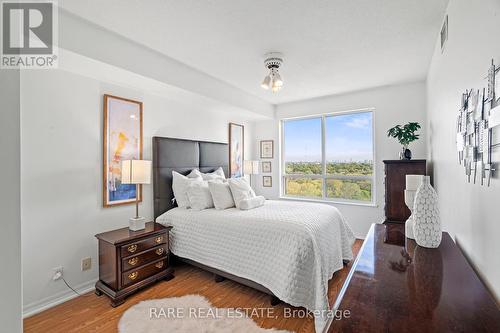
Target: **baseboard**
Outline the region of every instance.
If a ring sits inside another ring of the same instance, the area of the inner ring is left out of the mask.
[[[67,287],[67,290],[57,293],[53,295],[32,303],[23,306],[23,318],[27,318],[48,309],[57,305],[63,303],[79,296]],[[73,287],[78,293],[83,294],[88,292],[94,290],[95,286],[96,280],[92,280]]]

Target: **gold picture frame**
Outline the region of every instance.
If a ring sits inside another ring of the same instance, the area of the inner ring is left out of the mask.
[[[229,123],[229,174],[230,178],[238,178],[244,176],[244,169],[243,165],[244,161],[244,126],[239,124]]]
[[[104,118],[103,127],[103,207],[110,207],[131,204],[135,204],[137,195],[142,202],[142,185],[137,186],[132,184],[121,184],[121,161],[128,159],[142,159],[143,153],[143,103],[138,101],[107,94],[104,94],[103,103],[103,114]]]

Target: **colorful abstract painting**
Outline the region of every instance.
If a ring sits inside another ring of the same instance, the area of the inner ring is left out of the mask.
[[[244,127],[241,125],[230,123],[229,126],[229,159],[230,177],[234,178],[243,177],[244,146]]]
[[[141,201],[142,198],[140,185],[138,193],[134,184],[121,184],[121,160],[142,159],[142,147],[143,143],[142,134],[142,103],[127,99],[109,95],[104,95],[104,170],[103,181],[104,185],[103,192],[103,206],[107,207],[124,204],[135,203],[137,194]]]

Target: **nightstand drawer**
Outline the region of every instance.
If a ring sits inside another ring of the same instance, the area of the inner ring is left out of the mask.
[[[152,263],[142,267],[135,270],[131,270],[122,274],[122,286],[125,287],[132,284],[136,283],[144,279],[162,271],[166,269],[167,265],[167,261],[168,260],[165,259]]]
[[[136,268],[160,258],[164,258],[168,253],[168,249],[166,244],[163,244],[150,250],[137,255],[133,255],[126,258],[122,259],[122,263],[121,267],[123,272]]]
[[[134,254],[150,249],[161,244],[165,244],[167,240],[166,238],[166,234],[160,234],[162,235],[157,235],[153,237],[138,241],[121,246],[121,257],[127,257]]]

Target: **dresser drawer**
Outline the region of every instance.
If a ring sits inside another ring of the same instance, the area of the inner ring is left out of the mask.
[[[160,258],[166,257],[168,253],[168,249],[166,244],[163,244],[150,250],[137,255],[133,255],[126,258],[122,259],[122,263],[121,267],[123,272],[130,270],[156,260]]]
[[[167,258],[159,261],[152,263],[142,267],[135,270],[130,270],[122,274],[122,287],[125,287],[129,285],[134,284],[144,279],[162,271],[166,269],[167,265]]]
[[[161,244],[165,244],[167,240],[166,234],[162,234],[152,237],[148,238],[131,243],[121,246],[121,257],[127,257],[134,254],[150,249]]]

